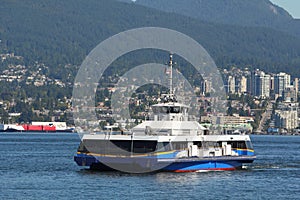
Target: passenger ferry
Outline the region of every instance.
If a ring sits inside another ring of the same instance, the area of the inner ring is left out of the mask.
[[[256,159],[249,135],[239,134],[228,135],[223,133],[217,134],[211,134],[209,130],[194,120],[190,120],[188,113],[189,106],[177,102],[175,96],[172,91],[172,74],[170,74],[171,79],[170,84],[170,93],[162,99],[162,103],[156,104],[152,106],[153,115],[151,120],[146,120],[133,128],[127,132],[118,132],[111,130],[104,131],[100,133],[83,135],[78,151],[74,158],[75,162],[80,166],[87,166],[92,169],[107,170],[115,170],[133,173],[141,173],[157,171],[184,172],[210,171],[213,170],[233,170],[242,168],[245,164],[253,162]],[[172,55],[170,56],[169,66],[171,73],[173,64]]]

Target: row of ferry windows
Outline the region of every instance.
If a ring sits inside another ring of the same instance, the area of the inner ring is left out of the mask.
[[[129,141],[117,140],[105,141],[89,140],[81,143],[78,149],[79,152],[90,152],[102,154],[115,154],[138,153],[144,153],[159,152],[175,150],[183,150],[188,148],[188,142],[170,142],[172,143],[167,142],[147,141]],[[253,149],[251,142],[239,141],[231,141],[226,143],[232,145],[232,148],[246,149]],[[210,148],[212,147],[217,148],[222,146],[222,142],[205,142],[195,141],[193,144],[198,146],[200,148]]]
[[[239,141],[228,141],[227,144],[231,145],[232,148],[237,149],[253,149],[251,142]],[[209,148],[212,147],[217,148],[222,146],[222,142],[200,142],[196,141],[195,143],[194,141],[194,145],[197,145],[199,147]]]
[[[182,113],[184,109],[188,109],[186,108],[185,108],[177,106],[169,106],[155,107],[156,106],[152,107],[152,109],[155,114],[162,113],[168,114],[171,113]]]

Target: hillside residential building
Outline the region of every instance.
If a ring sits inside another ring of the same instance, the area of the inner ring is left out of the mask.
[[[286,88],[290,86],[291,80],[291,79],[290,75],[282,72],[279,72],[281,73],[275,75],[274,78],[274,89],[275,93],[277,96],[278,97],[283,97],[283,93]]]
[[[292,130],[298,127],[298,103],[293,103],[285,104],[287,103],[283,103],[279,105],[278,110],[275,110],[274,121],[275,119],[275,126],[278,128],[280,128],[288,130]]]

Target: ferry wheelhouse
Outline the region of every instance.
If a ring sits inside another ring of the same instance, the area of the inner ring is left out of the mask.
[[[88,166],[92,169],[107,170],[116,170],[134,173],[138,173],[158,171],[185,172],[189,172],[213,170],[233,170],[241,168],[245,164],[254,162],[255,156],[249,135],[239,134],[241,135],[214,134],[210,134],[209,130],[196,121],[190,119],[188,113],[189,107],[183,104],[178,103],[174,95],[171,93],[162,99],[162,103],[156,104],[152,106],[153,115],[151,119],[147,120],[136,126],[127,132],[113,131],[112,129],[95,134],[87,134],[83,136],[77,153],[74,158],[75,162],[80,166]],[[168,65],[172,68],[172,54]]]

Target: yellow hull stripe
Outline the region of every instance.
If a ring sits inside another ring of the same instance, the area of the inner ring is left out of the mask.
[[[236,148],[232,148],[232,150],[246,151],[253,152],[255,151],[252,149],[244,149]]]

